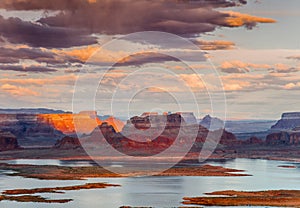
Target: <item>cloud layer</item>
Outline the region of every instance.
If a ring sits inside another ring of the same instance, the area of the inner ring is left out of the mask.
[[[18,18],[10,18],[6,19],[0,16],[0,35],[11,43],[26,44],[35,47],[58,48],[64,48],[94,44],[97,41],[93,34],[103,34],[112,35],[125,34],[143,31],[159,31],[168,32],[187,37],[191,37],[198,36],[203,33],[214,31],[218,27],[235,27],[246,26],[249,30],[258,23],[272,23],[276,21],[270,19],[252,16],[235,12],[223,12],[215,9],[218,8],[235,7],[248,3],[244,0],[178,0],[180,1],[166,0],[149,1],[147,0],[95,0],[91,1],[83,0],[75,0],[65,1],[55,0],[51,1],[41,0],[3,0],[0,4],[0,8],[11,10],[50,10],[57,11],[54,16],[46,16],[40,19],[36,22],[31,22],[23,21]]]
[[[36,23],[24,21],[18,18],[11,18],[5,19],[0,14],[0,35],[4,38],[11,43],[18,44],[26,44],[33,47],[58,48],[65,48],[69,47],[87,45],[97,43],[96,39],[89,34],[88,32],[81,29],[75,29],[59,27],[43,25]]]

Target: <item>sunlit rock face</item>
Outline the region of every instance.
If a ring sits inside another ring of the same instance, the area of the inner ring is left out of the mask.
[[[0,131],[0,151],[11,150],[19,149],[19,147],[17,139],[12,133],[8,132]]]
[[[96,127],[100,125],[104,122],[106,122],[113,126],[116,131],[121,131],[124,125],[123,122],[113,117],[110,117],[103,121],[98,118],[96,112],[92,111],[85,111],[77,114],[44,114],[38,115],[38,120],[43,123],[47,123],[52,126],[56,129],[68,135],[77,133],[80,134],[90,134]]]

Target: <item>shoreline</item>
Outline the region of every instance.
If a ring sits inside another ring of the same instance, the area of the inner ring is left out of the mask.
[[[99,166],[95,166],[73,167],[62,166],[48,165],[30,165],[14,164],[0,163],[0,169],[5,170],[14,171],[14,173],[5,173],[6,175],[11,176],[19,176],[27,178],[33,178],[43,180],[84,180],[88,178],[116,178],[129,177],[152,176],[161,176],[165,177],[172,176],[203,176],[226,177],[240,177],[251,176],[243,170],[233,169],[229,168],[225,168],[221,166],[205,165],[194,166],[190,167],[173,167],[167,170],[161,172],[141,171],[132,171],[129,169],[127,169],[127,173],[122,174],[117,174],[109,171]]]
[[[107,157],[100,156],[91,158],[83,149],[66,149],[44,148],[23,148],[21,149],[5,151],[0,152],[0,161],[14,160],[23,159],[43,159],[67,161],[95,161],[95,160],[112,162],[117,161],[123,162],[132,161],[142,162],[148,159],[142,156],[133,157],[132,156],[133,160],[125,160],[121,157],[113,157],[105,156]],[[225,147],[224,149],[218,150],[218,149],[207,159],[204,161],[225,161],[239,158],[250,159],[256,159],[271,160],[287,162],[300,162],[300,148],[294,147],[280,147],[265,147],[267,146],[259,147],[253,146],[248,148],[241,146],[236,147]],[[178,161],[186,163],[199,161],[198,153],[188,153],[182,160],[181,156],[176,157],[176,152],[173,157],[168,157],[154,158],[159,162],[171,162]]]
[[[182,204],[187,205],[195,205],[216,206],[222,206],[226,207],[231,206],[267,206],[290,207],[300,207],[300,190],[279,190],[257,191],[241,191],[227,190],[225,191],[217,191],[209,193],[205,193],[206,196],[198,197],[184,197]]]

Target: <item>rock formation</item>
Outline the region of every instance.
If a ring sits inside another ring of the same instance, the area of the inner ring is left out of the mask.
[[[276,132],[278,132],[286,130],[292,130],[298,127],[300,127],[300,112],[292,112],[290,113],[283,113],[281,118],[276,124],[271,127],[271,131]]]
[[[90,134],[96,127],[104,122],[99,119],[94,111],[85,111],[77,114],[68,113],[48,114],[0,114],[0,130],[8,131],[14,134],[17,138],[21,146],[53,146],[57,140],[62,138],[66,135],[73,136],[77,133],[82,134]],[[114,127],[119,132],[124,126],[123,122],[113,117],[109,117],[105,121]]]
[[[117,131],[121,131],[124,125],[125,124],[121,121],[113,117],[110,117],[103,121],[98,118],[96,112],[92,111],[86,111],[76,114],[44,114],[38,115],[38,120],[42,122],[50,124],[51,126],[67,135],[70,135],[78,133],[79,134],[90,134],[96,127],[100,125],[104,122],[106,122],[113,126]]]
[[[17,139],[12,133],[8,132],[0,131],[0,151],[11,150],[19,149],[19,147]]]
[[[266,144],[269,145],[300,145],[300,132],[298,131],[283,131],[281,132],[273,133],[268,135],[266,139]]]
[[[271,133],[267,135],[265,143],[268,145],[299,145],[300,143],[300,130],[299,132],[300,126],[300,112],[291,112],[289,113],[283,113],[280,120],[278,120],[276,124],[271,127],[270,131]]]
[[[53,145],[57,139],[64,137],[63,133],[57,130],[50,125],[46,123],[40,122],[38,119],[38,115],[32,114],[0,114],[0,130],[4,131],[8,131],[17,137],[18,141],[21,146],[44,146]]]
[[[58,140],[54,146],[54,148],[61,149],[74,149],[81,148],[81,144],[78,138],[76,138],[67,136],[65,137],[60,140]]]
[[[211,131],[217,130],[219,129],[223,129],[224,127],[224,121],[223,121],[220,119],[216,117],[211,117],[210,115],[206,115],[200,122],[200,126],[201,125],[210,130]]]
[[[243,145],[259,145],[264,144],[264,141],[261,139],[254,136],[250,137],[250,138],[246,140],[241,142]]]
[[[174,141],[179,141],[175,147],[174,151],[180,152],[185,146],[189,145],[192,151],[196,152],[200,150],[207,137],[209,132],[208,129],[198,124],[188,124],[180,114],[174,113],[175,114],[161,115],[145,115],[132,117],[126,124],[121,132],[116,132],[112,126],[107,123],[104,123],[99,126],[88,136],[83,139],[85,143],[91,142],[91,148],[94,148],[93,143],[94,142],[102,143],[106,145],[109,144],[119,151],[128,155],[152,155],[157,154],[171,147],[174,148]],[[222,129],[214,131],[211,135],[221,136],[220,140],[220,144],[227,145],[235,145],[239,142],[233,134]]]

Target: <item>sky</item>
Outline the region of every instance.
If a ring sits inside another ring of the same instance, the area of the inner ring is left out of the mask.
[[[193,112],[198,118],[208,114],[225,119],[278,119],[283,112],[300,111],[298,96],[300,92],[300,29],[299,25],[300,9],[300,0],[158,0],[154,1],[140,0],[71,0],[67,1],[55,0],[1,0],[0,8],[0,108],[32,108],[43,107],[77,112],[83,110],[97,110],[99,114],[107,114],[119,117],[129,117],[149,111],[161,112],[176,111]]]

